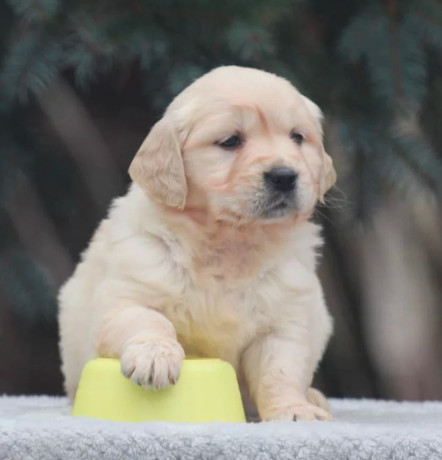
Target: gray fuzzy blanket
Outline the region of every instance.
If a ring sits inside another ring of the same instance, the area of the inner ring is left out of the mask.
[[[442,402],[415,403],[406,402],[402,403],[364,400],[332,400],[332,412],[336,419],[332,422],[272,422],[256,424],[233,424],[223,423],[203,424],[139,423],[118,423],[71,417],[66,399],[50,397],[0,397],[0,459],[17,460],[46,459],[89,459],[162,459],[233,459],[237,460],[292,459],[377,459],[442,459]]]

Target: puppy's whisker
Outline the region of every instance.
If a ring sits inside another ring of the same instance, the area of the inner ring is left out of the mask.
[[[346,199],[342,198],[338,198],[338,197],[332,195],[328,195],[325,200],[326,202],[333,203],[343,203],[347,204],[351,202],[350,201]]]
[[[319,203],[317,206],[317,207],[325,209],[335,209],[339,210],[348,209],[351,205],[351,203],[333,203],[327,202],[325,203]]]
[[[333,187],[332,192],[325,196],[325,203],[319,203],[318,206],[319,207],[331,209],[341,209],[339,210],[345,209],[349,207],[353,204],[349,199],[348,201],[346,194],[341,190],[336,187]],[[341,192],[342,198],[332,194],[336,189]]]
[[[314,214],[325,220],[329,222],[330,223],[332,223],[332,220],[325,214],[318,210],[320,209],[316,208],[315,207]]]
[[[342,195],[344,200],[348,200],[348,198],[345,192],[335,184],[334,185],[331,190],[333,191],[337,191]]]

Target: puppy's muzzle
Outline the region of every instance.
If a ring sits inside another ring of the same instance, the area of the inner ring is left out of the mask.
[[[295,189],[297,181],[298,176],[296,172],[291,168],[284,166],[278,166],[264,173],[264,182],[266,186],[274,191],[286,193],[291,192]]]

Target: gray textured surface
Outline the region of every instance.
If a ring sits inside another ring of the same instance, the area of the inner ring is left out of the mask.
[[[159,459],[163,460],[174,459],[329,459],[442,459],[442,403],[436,402],[420,403],[401,403],[363,400],[332,400],[332,412],[337,421],[332,422],[275,422],[256,424],[214,424],[118,423],[70,417],[66,400],[62,398],[36,397],[0,397],[0,459],[16,460],[39,459]]]

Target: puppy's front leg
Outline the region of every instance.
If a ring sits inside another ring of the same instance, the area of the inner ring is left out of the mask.
[[[102,326],[98,337],[97,346],[98,354],[103,357],[120,357],[122,373],[139,385],[157,388],[163,388],[175,383],[179,376],[184,355],[183,349],[177,340],[176,332],[171,322],[158,312],[142,306],[132,306],[113,310]]]
[[[249,345],[242,357],[242,365],[250,392],[257,406],[259,414],[262,420],[331,420],[331,416],[326,410],[310,403],[307,399],[307,392],[311,383],[313,370],[311,360],[309,342],[305,330],[299,330],[299,336],[288,336],[284,334],[273,333],[258,338]]]

